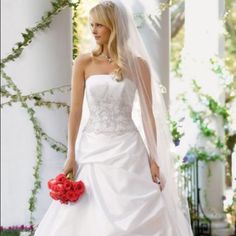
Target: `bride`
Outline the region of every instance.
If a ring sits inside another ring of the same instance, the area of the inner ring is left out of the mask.
[[[174,175],[174,169],[169,147],[171,140],[166,123],[167,116],[158,79],[153,69],[129,11],[117,0],[102,1],[90,10],[90,22],[91,30],[96,42],[96,48],[89,53],[81,55],[74,61],[72,80],[71,105],[68,127],[68,154],[63,170],[65,174],[72,172],[75,180],[83,180],[86,190],[77,202],[66,205],[53,201],[36,229],[35,236],[189,236],[193,235],[190,223],[187,203],[179,196]],[[88,115],[83,109],[85,101],[88,106],[89,111]],[[86,120],[85,125],[82,125],[82,119]]]

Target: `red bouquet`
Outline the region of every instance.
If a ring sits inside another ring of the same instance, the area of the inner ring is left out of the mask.
[[[76,202],[83,193],[85,190],[85,186],[83,182],[81,180],[77,182],[73,181],[73,177],[71,175],[71,171],[70,173],[66,175],[63,173],[61,173],[53,179],[48,180],[48,188],[51,190],[49,194],[54,200],[58,200],[62,203],[64,204],[68,204],[68,202]]]

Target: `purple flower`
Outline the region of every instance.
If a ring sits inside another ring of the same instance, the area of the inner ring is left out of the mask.
[[[6,227],[2,226],[0,226],[0,230],[2,231],[6,231],[4,230],[9,231],[7,230],[11,231],[13,230],[16,231],[22,231],[27,230],[25,231],[32,230],[30,231],[34,230],[34,226],[33,225],[27,226],[26,226],[22,224],[22,225],[19,226],[15,225]]]
[[[183,159],[183,163],[194,163],[194,162],[196,159],[196,155],[194,153],[188,152],[187,153],[184,157]]]
[[[187,163],[188,159],[187,156],[184,156],[183,161],[183,163]]]
[[[180,144],[180,140],[179,139],[175,139],[174,142],[175,146],[178,146]]]

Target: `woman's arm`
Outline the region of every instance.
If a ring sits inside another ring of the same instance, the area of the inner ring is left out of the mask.
[[[156,162],[155,159],[155,155],[157,155],[157,144],[156,127],[155,120],[152,107],[152,93],[151,76],[149,68],[146,62],[144,61],[140,58],[139,61],[141,75],[142,81],[141,80],[138,86],[138,88],[140,97],[140,101],[142,120],[143,125],[149,151],[149,162],[152,178],[155,183],[159,183],[160,184],[158,179],[159,177],[160,179],[160,170],[159,166]],[[160,187],[162,191],[162,186],[160,185]]]
[[[141,112],[142,116],[142,121],[144,129],[144,131],[147,141],[147,143],[150,153],[149,161],[150,163],[154,161],[156,153],[156,145],[157,141],[156,132],[156,128],[155,119],[153,114],[152,103],[152,99],[151,76],[149,68],[146,62],[144,61],[140,58],[139,64],[141,69],[141,72],[142,84],[139,84],[140,97],[141,95],[143,99],[140,99]]]
[[[84,70],[86,62],[86,55],[82,55],[77,57],[74,61],[72,73],[71,86],[71,101],[69,117],[68,124],[68,145],[67,158],[71,159],[75,159],[75,144],[81,120],[82,114],[83,101],[84,97],[85,85]]]

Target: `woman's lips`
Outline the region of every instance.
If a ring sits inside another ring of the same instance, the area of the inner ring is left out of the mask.
[[[99,36],[95,36],[95,39],[99,39],[101,37]]]

